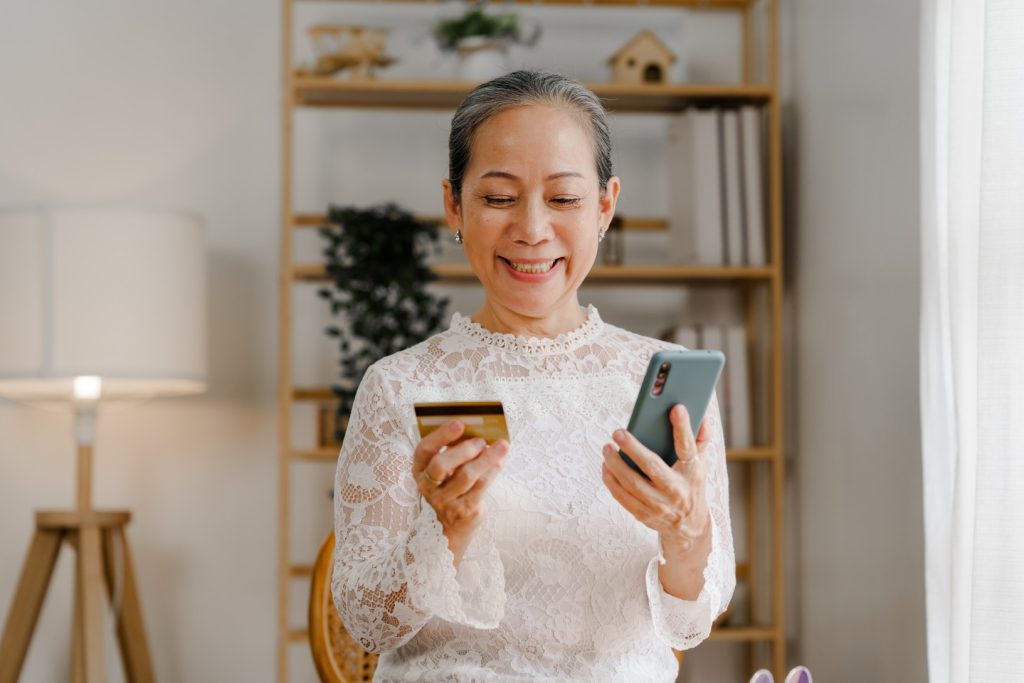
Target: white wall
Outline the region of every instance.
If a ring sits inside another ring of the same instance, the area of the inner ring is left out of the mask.
[[[917,124],[918,2],[873,0],[862,2],[797,0],[793,5],[792,79],[794,91],[790,137],[791,252],[789,260],[795,315],[795,410],[791,412],[790,448],[796,457],[794,521],[798,528],[797,605],[793,612],[800,656],[822,681],[926,681],[924,638],[923,537],[919,431],[917,327],[919,298]]]
[[[135,516],[130,529],[157,675],[165,681],[271,681],[275,672],[276,514],[275,386],[279,180],[279,3],[94,1],[0,1],[0,204],[50,200],[161,205],[195,210],[206,216],[210,247],[210,392],[201,398],[121,407],[101,413],[96,468],[97,504],[130,507]],[[793,227],[790,231],[795,358],[790,364],[797,411],[791,411],[790,450],[796,459],[792,547],[791,632],[801,639],[795,655],[813,665],[822,680],[919,680],[923,678],[920,500],[916,430],[916,249],[915,14],[907,5],[792,0],[784,5],[786,81],[791,91]],[[419,211],[438,213],[437,192],[445,167],[446,116],[418,113],[417,126],[395,113],[371,115],[304,113],[298,121],[300,209],[316,210],[326,202],[398,200]],[[0,612],[6,615],[36,508],[70,505],[74,478],[70,414],[0,403]],[[617,171],[624,179],[621,209],[637,216],[664,213],[663,118],[625,116],[615,121]],[[714,13],[700,25],[647,14],[692,57],[691,75],[698,80],[737,80],[732,20]],[[23,680],[66,679],[70,616],[70,556],[58,568]],[[602,79],[601,59],[619,46],[621,33],[555,13],[551,20],[576,35],[542,54],[518,53],[527,64],[543,59],[581,78]],[[333,349],[319,334],[323,315],[301,295],[296,300],[298,379],[320,385],[334,368]],[[649,334],[663,327],[650,313],[679,305],[671,291],[655,297],[591,291],[605,318]],[[295,548],[306,553],[328,523],[323,495],[330,466],[303,471],[294,490],[300,509]],[[390,76],[449,68],[424,39],[421,18],[404,7],[391,46],[403,59]],[[349,19],[397,18],[392,10],[324,3],[307,12],[351,12]],[[297,680],[312,680],[302,647],[292,649]],[[628,254],[641,259],[660,248],[656,239],[632,243]],[[620,32],[624,21],[646,22],[621,11],[613,17]],[[470,310],[474,296],[459,295],[456,308]],[[119,680],[114,652],[108,661]]]
[[[95,500],[100,507],[129,507],[135,515],[129,530],[142,589],[143,608],[158,678],[164,681],[270,681],[274,670],[275,634],[276,461],[274,410],[277,288],[279,116],[279,10],[275,2],[135,2],[131,0],[4,2],[0,13],[0,205],[56,199],[71,202],[154,205],[192,209],[206,216],[209,246],[209,393],[197,399],[170,400],[100,411],[97,440]],[[3,402],[0,411],[0,611],[6,616],[37,509],[73,504],[74,456],[69,412],[46,412]],[[64,551],[22,681],[65,681],[70,637],[71,553]],[[120,662],[112,651],[107,661],[114,680],[120,680]]]

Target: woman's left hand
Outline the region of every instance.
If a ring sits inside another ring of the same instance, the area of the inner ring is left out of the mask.
[[[683,548],[690,548],[694,541],[709,532],[710,515],[705,494],[706,454],[710,441],[710,432],[706,416],[700,427],[698,437],[694,438],[686,408],[681,404],[673,407],[669,414],[673,430],[677,461],[671,468],[656,454],[641,443],[625,429],[617,430],[612,436],[618,447],[607,443],[603,450],[602,478],[611,495],[640,522],[659,533],[663,541],[678,544]],[[645,479],[625,462],[618,453],[619,448],[650,477]]]

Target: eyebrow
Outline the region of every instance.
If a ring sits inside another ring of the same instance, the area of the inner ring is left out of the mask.
[[[481,176],[482,178],[495,177],[504,178],[514,180],[519,180],[519,178],[513,174],[506,171],[492,170],[485,173]],[[578,172],[570,171],[562,171],[550,175],[544,180],[552,180],[564,177],[574,177],[583,178],[584,176]]]

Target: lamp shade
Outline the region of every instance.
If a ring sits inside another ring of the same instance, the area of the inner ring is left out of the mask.
[[[104,398],[191,394],[205,390],[206,363],[205,340],[205,250],[203,224],[196,216],[169,212],[74,209],[0,211],[0,395],[24,398],[72,398],[75,376],[100,376]]]

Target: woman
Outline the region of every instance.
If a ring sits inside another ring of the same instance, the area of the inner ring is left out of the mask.
[[[675,681],[677,665],[671,649],[691,648],[708,636],[712,621],[726,608],[735,584],[724,443],[715,399],[695,439],[682,405],[671,412],[679,462],[671,469],[624,430],[651,353],[676,346],[605,324],[594,307],[580,308],[577,291],[593,264],[599,243],[614,214],[621,181],[611,175],[611,144],[605,113],[593,93],[563,76],[519,71],[480,85],[468,95],[451,120],[449,178],[443,181],[445,215],[485,293],[485,304],[470,318],[455,314],[448,330],[372,365],[359,388],[337,469],[333,597],[348,630],[367,650],[382,652],[375,681]],[[415,402],[502,400],[512,442],[457,441],[465,426],[452,421],[420,441],[412,407]],[[623,463],[619,447],[650,475],[649,482]]]

